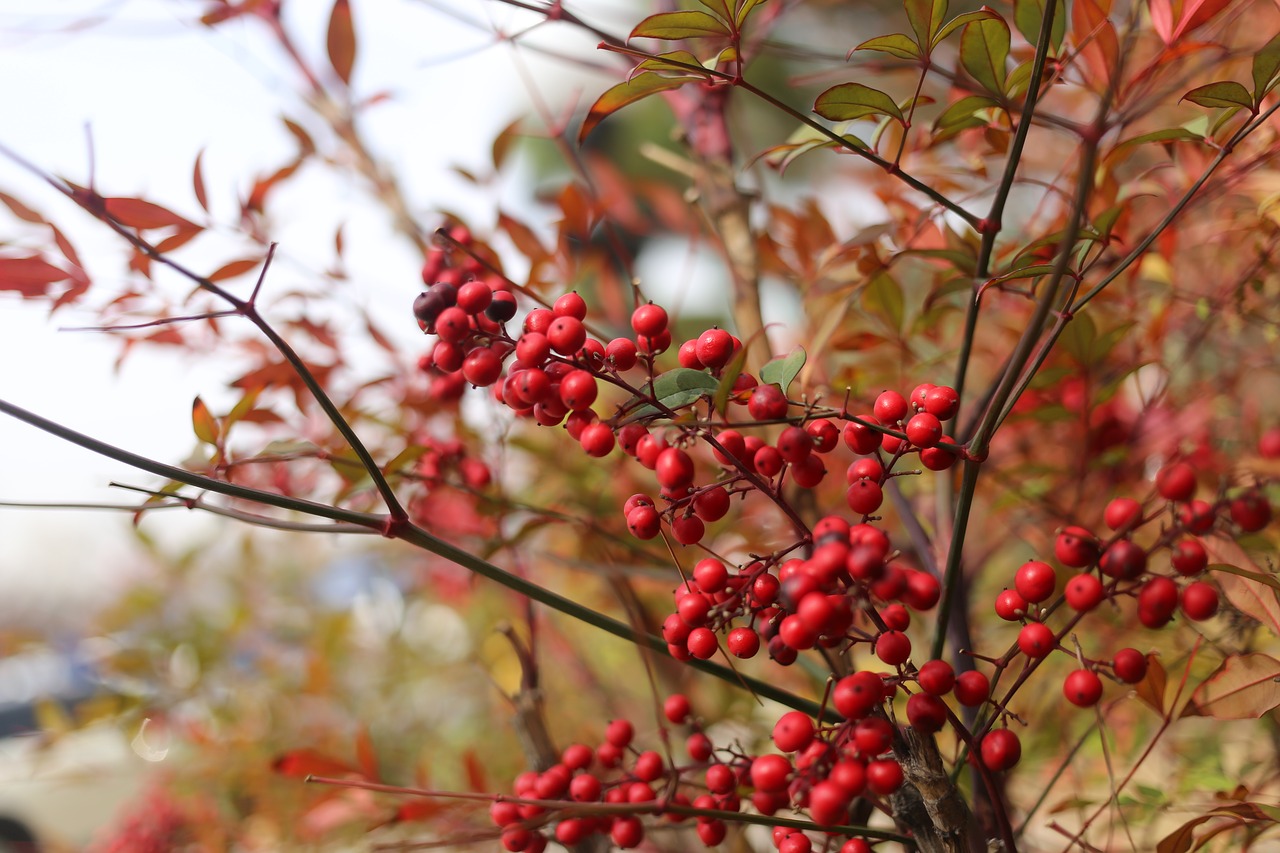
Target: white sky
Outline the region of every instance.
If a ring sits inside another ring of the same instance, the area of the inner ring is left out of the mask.
[[[300,84],[256,23],[238,22],[215,32],[191,22],[213,3],[112,0],[0,1],[0,142],[55,174],[84,183],[88,159],[85,127],[93,133],[98,189],[105,194],[142,195],[194,218],[199,211],[190,186],[195,154],[204,148],[205,179],[214,215],[231,224],[250,176],[277,168],[294,148],[279,119],[305,115],[291,95]],[[396,100],[367,114],[368,136],[404,179],[418,210],[448,209],[489,218],[495,199],[478,194],[449,171],[453,164],[484,169],[492,135],[519,113],[523,88],[511,48],[453,15],[505,30],[520,20],[511,9],[483,0],[353,0],[360,47],[353,84],[358,96],[388,90]],[[63,311],[51,318],[43,307],[0,293],[0,397],[115,444],[167,461],[178,461],[191,449],[190,404],[196,394],[215,400],[229,377],[226,365],[144,354],[113,370],[116,345],[92,333],[58,332],[58,326],[93,324],[90,312]],[[0,620],[46,620],[101,597],[106,581],[127,570],[127,520],[117,514],[0,510]],[[327,262],[336,220],[347,220],[348,254],[361,300],[417,350],[422,345],[410,323],[397,325],[417,288],[417,257],[402,240],[390,239],[380,211],[364,204],[358,185],[311,179],[313,198],[294,196],[268,209],[278,223],[282,257]],[[123,494],[105,487],[112,478],[143,485],[147,478],[6,418],[0,418],[0,501],[120,501]],[[119,275],[121,246],[117,239],[5,159],[0,160],[0,190],[19,197],[64,227],[92,268],[108,283]],[[322,66],[328,2],[287,2],[298,47]],[[543,46],[589,56],[593,44],[561,28],[544,29]],[[577,4],[617,31],[630,16],[625,0]],[[539,80],[565,93],[591,85],[569,80],[524,51]],[[0,241],[32,241],[4,211],[0,218]],[[172,514],[147,529],[189,536],[192,528]]]

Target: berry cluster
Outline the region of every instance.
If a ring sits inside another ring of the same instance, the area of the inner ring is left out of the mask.
[[[1115,498],[1103,514],[1113,534],[1104,540],[1080,525],[1060,530],[1053,552],[1058,564],[1078,571],[1059,586],[1058,568],[1038,559],[1024,563],[994,603],[1000,618],[1022,624],[1015,644],[1001,657],[972,656],[959,672],[945,659],[917,662],[907,631],[914,617],[936,606],[942,591],[935,575],[908,565],[877,517],[891,478],[947,469],[968,454],[946,431],[961,403],[954,388],[925,383],[906,393],[885,389],[859,414],[787,398],[791,377],[773,361],[756,376],[743,371],[743,344],[724,329],[710,328],[674,347],[679,366],[663,371],[657,361],[675,342],[667,312],[653,303],[632,312],[630,333],[604,341],[590,332],[585,301],[574,292],[528,312],[513,335],[518,303],[507,288],[474,275],[436,280],[413,304],[421,328],[439,338],[426,361],[444,380],[492,388],[494,399],[542,426],[562,425],[588,455],[603,458],[616,448],[654,474],[657,495],[634,493],[621,506],[626,528],[641,541],[667,535],[682,546],[700,545],[709,526],[728,515],[734,499],[754,493],[774,502],[794,531],[769,554],[752,554],[738,565],[709,550],[682,576],[661,633],[676,659],[753,658],[763,649],[777,665],[791,665],[805,650],[822,649],[849,663],[860,649],[876,666],[838,670],[821,716],[791,710],[778,718],[772,734],[777,753],[753,754],[736,746],[717,749],[693,721],[686,698],[673,695],[665,705],[670,723],[691,725],[685,765],[654,751],[635,751],[631,723],[614,721],[597,748],[573,745],[551,769],[517,778],[514,797],[497,800],[491,813],[508,850],[542,850],[550,835],[566,846],[603,833],[624,849],[642,843],[644,813],[679,822],[696,815],[700,840],[714,846],[725,836],[725,814],[741,810],[744,795],[761,815],[800,808],[821,828],[845,824],[858,797],[892,813],[885,800],[903,784],[904,730],[926,737],[950,727],[983,774],[1010,770],[1022,755],[1005,703],[1021,683],[1055,650],[1071,655],[1079,664],[1062,682],[1065,698],[1083,708],[1101,700],[1104,676],[1130,685],[1145,678],[1148,658],[1135,648],[1120,649],[1110,660],[1096,660],[1061,645],[1078,622],[1105,601],[1121,606],[1133,599],[1141,624],[1158,629],[1180,609],[1189,620],[1208,620],[1218,609],[1218,590],[1201,577],[1209,562],[1204,535],[1258,531],[1270,521],[1271,508],[1256,486],[1197,500],[1198,473],[1185,461],[1164,466],[1148,499]],[[788,496],[823,484],[841,446],[855,457],[846,466],[844,503],[851,515],[827,514],[809,528]],[[806,833],[779,827],[773,839],[783,853],[806,853],[814,843]],[[994,696],[995,680],[1020,658],[1024,668],[1003,698]],[[846,838],[842,851],[869,850],[864,838]],[[601,417],[609,402],[605,388],[618,395],[611,416]],[[1167,551],[1169,569],[1153,569],[1153,560]],[[952,711],[948,697],[966,710],[967,725]],[[992,675],[974,668],[970,660],[991,664]],[[1067,614],[1057,629],[1049,625],[1055,613]]]
[[[1057,534],[1053,555],[1063,566],[1080,570],[1065,580],[1060,597],[1073,614],[1065,626],[1056,632],[1045,623],[1056,607],[1051,601],[1058,589],[1058,574],[1052,565],[1035,559],[1025,563],[1016,571],[1013,588],[1006,588],[995,597],[995,611],[1002,620],[1024,623],[1017,637],[1017,650],[1034,662],[1059,649],[1063,638],[1081,618],[1107,600],[1118,606],[1125,600],[1135,600],[1137,621],[1150,630],[1167,625],[1179,610],[1187,619],[1198,622],[1212,618],[1219,609],[1219,590],[1204,578],[1210,555],[1201,537],[1215,532],[1244,533],[1260,531],[1271,520],[1271,507],[1255,486],[1209,501],[1195,498],[1198,482],[1196,469],[1182,460],[1165,465],[1156,475],[1154,493],[1145,503],[1126,496],[1113,498],[1104,509],[1103,521],[1114,534],[1104,541],[1082,526],[1068,526]],[[1068,675],[1063,684],[1064,697],[1077,706],[1090,707],[1100,700],[1104,689],[1099,673],[1109,674],[1122,683],[1134,683],[1146,676],[1147,660],[1139,651],[1128,648],[1120,650],[1110,662],[1089,660],[1080,651],[1066,652],[1077,658],[1081,667]],[[1168,569],[1153,568],[1153,561],[1167,551]],[[1143,544],[1140,533],[1159,527]]]
[[[693,715],[689,699],[680,693],[667,697],[662,708],[668,722],[688,728],[684,744],[688,760],[680,763],[653,750],[638,750],[633,744],[635,726],[624,718],[610,722],[597,748],[575,743],[564,750],[559,763],[540,773],[529,771],[516,778],[513,798],[499,797],[491,806],[490,817],[502,832],[502,844],[508,851],[542,851],[551,837],[565,846],[581,842],[595,834],[608,835],[615,846],[626,849],[638,847],[646,836],[642,815],[661,815],[665,822],[682,823],[696,816],[696,834],[708,848],[722,843],[728,831],[724,818],[741,811],[746,796],[756,811],[770,816],[787,807],[807,809],[815,824],[833,828],[846,820],[854,797],[883,797],[895,792],[904,780],[901,766],[890,756],[895,729],[885,718],[871,715],[887,688],[878,675],[862,672],[835,691],[844,722],[820,725],[798,710],[782,715],[773,731],[774,744],[783,752],[753,756],[737,747],[716,747]],[[772,838],[780,853],[807,853],[814,848],[813,837],[801,830],[779,827]],[[871,847],[863,837],[844,837],[841,853],[867,853]],[[824,843],[836,836],[823,833]]]

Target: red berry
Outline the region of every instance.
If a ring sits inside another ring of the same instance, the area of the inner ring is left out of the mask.
[[[855,453],[861,455],[870,454],[880,447],[881,439],[881,434],[862,423],[851,421],[843,427],[842,438],[846,445]],[[870,415],[861,415],[860,421],[878,426],[882,423],[876,418]]]
[[[615,442],[613,432],[607,424],[596,422],[585,426],[582,430],[579,441],[584,451],[590,456],[599,458],[607,455],[613,449]]]
[[[970,670],[959,674],[956,679],[954,691],[957,701],[968,707],[973,707],[983,704],[990,696],[990,682],[986,675],[976,670]]]
[[[904,776],[901,766],[895,759],[883,759],[867,763],[866,782],[869,789],[883,797],[893,793],[903,784]]]
[[[780,452],[774,446],[766,445],[759,448],[755,453],[752,460],[753,467],[760,474],[766,477],[773,477],[781,471],[784,461]]]
[[[709,738],[703,733],[699,732],[695,732],[689,736],[686,742],[686,750],[692,760],[700,762],[707,761],[711,756],[713,752],[713,745]]]
[[[886,390],[877,397],[873,407],[873,413],[880,423],[893,425],[905,418],[908,412],[908,403],[897,391]]]
[[[696,826],[696,832],[701,842],[708,847],[714,847],[723,842],[727,834],[727,827],[724,822],[716,819],[699,819]]]
[[[1015,578],[1015,585],[1019,594],[1028,602],[1039,602],[1044,601],[1051,597],[1056,587],[1056,573],[1052,566],[1041,561],[1032,560],[1025,563],[1018,569]]]
[[[910,658],[911,650],[911,643],[906,634],[898,631],[886,631],[880,635],[875,644],[875,654],[882,661],[891,666],[896,666],[906,662]]]
[[[955,452],[940,446],[922,448],[919,454],[920,462],[926,469],[934,471],[945,471],[954,465],[958,458]],[[950,436],[943,434],[941,441],[954,443],[954,439]]]
[[[1168,623],[1177,607],[1179,599],[1178,587],[1171,579],[1161,576],[1151,578],[1144,583],[1138,594],[1138,611],[1139,621],[1148,628],[1158,628]]]
[[[664,702],[664,714],[669,721],[674,724],[682,724],[690,718],[692,711],[691,704],[688,698],[682,694],[671,694]]]
[[[619,816],[614,819],[610,829],[610,837],[615,845],[622,849],[632,849],[638,847],[644,839],[644,827],[639,818],[634,816]]]
[[[959,398],[957,392],[949,386],[935,386],[924,395],[924,410],[942,421],[948,420],[954,416],[959,407]]]
[[[718,640],[714,632],[704,627],[698,627],[691,631],[686,642],[687,648],[692,656],[701,660],[707,660],[714,656],[718,649]]]
[[[598,391],[596,379],[591,373],[585,370],[578,369],[570,372],[561,379],[559,392],[561,400],[570,410],[577,411],[588,409],[596,399]]]
[[[809,457],[813,449],[813,438],[805,429],[795,426],[790,426],[783,430],[776,443],[778,451],[786,462],[794,464],[802,462]]]
[[[1035,659],[1043,658],[1055,647],[1055,640],[1052,630],[1042,623],[1038,622],[1033,622],[1024,626],[1018,635],[1017,643],[1021,651],[1029,657]]]
[[[785,787],[792,768],[790,761],[783,756],[774,754],[767,754],[756,757],[752,762],[750,772],[751,783],[755,788],[765,791],[780,791]]]
[[[1138,521],[1142,515],[1142,507],[1140,503],[1132,498],[1120,497],[1109,502],[1104,512],[1104,521],[1110,529],[1118,531],[1129,527]]]
[[[683,449],[669,447],[661,451],[656,460],[654,470],[658,481],[664,488],[673,489],[686,487],[692,483],[695,475],[695,467],[692,459]]]
[[[820,453],[827,453],[833,450],[840,440],[840,432],[832,422],[824,418],[810,421],[806,424],[805,428],[813,440],[813,451]]]
[[[1123,648],[1115,653],[1112,663],[1113,670],[1117,678],[1124,683],[1132,684],[1141,681],[1146,675],[1148,664],[1147,657],[1137,650],[1132,648]]]
[[[1178,573],[1185,576],[1193,576],[1202,572],[1208,566],[1208,554],[1202,543],[1196,538],[1183,538],[1174,543],[1171,548],[1171,564]]]
[[[1197,485],[1195,470],[1187,462],[1177,462],[1166,466],[1159,471],[1156,476],[1156,487],[1159,494],[1167,500],[1174,501],[1184,501],[1190,499],[1194,493]]]
[[[864,515],[869,515],[875,512],[881,505],[883,501],[883,493],[881,488],[875,481],[864,479],[851,484],[846,491],[846,501],[850,509],[857,513]]]
[[[517,308],[515,297],[506,291],[494,291],[492,300],[485,310],[485,316],[490,320],[496,323],[504,323],[512,319],[515,315]]]
[[[805,713],[798,711],[791,711],[782,715],[773,728],[772,738],[776,746],[783,752],[796,752],[802,750],[810,744],[814,738],[815,728],[812,719]]]
[[[1093,671],[1085,669],[1078,669],[1069,674],[1064,681],[1063,692],[1068,701],[1080,707],[1091,707],[1097,703],[1101,696],[1103,689],[1102,681]]]
[[[637,539],[648,540],[657,536],[660,530],[660,517],[656,509],[650,506],[640,506],[626,514],[626,522],[629,530]]]
[[[1230,513],[1233,521],[1245,532],[1254,532],[1264,529],[1269,523],[1272,516],[1272,510],[1270,505],[1264,497],[1255,491],[1250,491],[1232,500],[1230,504]]]
[[[854,729],[853,738],[854,745],[858,753],[864,757],[873,758],[890,750],[895,732],[892,724],[886,719],[879,717],[867,717],[858,721]]]
[[[1064,529],[1057,537],[1055,543],[1055,556],[1060,562],[1069,567],[1080,568],[1088,566],[1098,557],[1099,547],[1097,540],[1089,530],[1080,527],[1072,526]]]
[[[1204,500],[1192,499],[1184,504],[1179,511],[1179,519],[1184,527],[1191,533],[1200,534],[1206,533],[1214,527],[1215,515],[1214,507]]]
[[[935,446],[942,437],[942,427],[937,417],[926,412],[922,412],[912,417],[906,424],[905,431],[908,439],[913,446],[920,448],[929,448]]]
[[[580,321],[586,319],[587,307],[583,298],[575,290],[560,296],[552,306],[553,313],[558,317],[570,317]]]
[[[464,378],[470,383],[478,387],[486,387],[495,383],[501,372],[503,365],[501,357],[489,347],[483,347],[475,350],[468,354],[461,367]]]
[[[941,730],[947,722],[946,704],[939,697],[928,693],[917,693],[909,697],[906,708],[907,717],[911,727],[924,734],[930,734]]]
[[[907,588],[901,597],[906,604],[916,611],[921,612],[929,610],[937,604],[941,595],[941,586],[938,580],[928,573],[912,569],[905,569],[903,573],[906,579]]]
[[[627,747],[631,742],[634,735],[634,728],[630,721],[623,719],[616,719],[608,723],[605,733],[605,741],[620,749]]]
[[[839,824],[845,821],[852,796],[849,792],[828,779],[817,783],[810,789],[808,806],[811,817],[818,824],[828,826]]]
[[[462,285],[458,290],[456,305],[470,315],[475,315],[485,311],[493,300],[493,291],[486,282],[478,281],[471,281]]]
[[[680,366],[688,369],[701,370],[705,367],[698,357],[695,340],[684,341],[678,349],[677,354],[677,359]]]
[[[701,541],[705,533],[705,526],[701,518],[695,514],[677,516],[671,523],[673,537],[680,545],[691,545]]]
[[[698,516],[707,522],[714,522],[724,517],[730,509],[730,495],[724,487],[718,485],[709,488],[705,488],[697,493],[693,500],[693,507]]]
[[[1101,581],[1095,576],[1091,574],[1078,574],[1069,579],[1064,589],[1064,595],[1069,606],[1074,610],[1080,613],[1088,612],[1096,607],[1105,598],[1105,590]]]
[[[618,371],[625,371],[635,366],[638,352],[635,342],[627,338],[617,338],[610,341],[605,347],[605,357],[612,362]]]
[[[633,313],[631,319],[631,325],[636,334],[649,337],[660,336],[668,328],[668,316],[666,311],[660,306],[651,303],[637,307]]]
[[[950,692],[955,685],[956,679],[954,669],[948,662],[941,660],[931,660],[921,666],[917,675],[917,680],[921,689],[927,693],[937,696],[943,696]]]
[[[751,417],[759,421],[777,420],[786,416],[788,405],[786,398],[781,388],[775,384],[765,384],[756,386],[752,392],[748,402],[748,411]]]
[[[910,626],[911,618],[909,611],[900,604],[892,604],[886,606],[880,611],[882,619],[887,627],[893,630],[904,631]]]
[[[1219,602],[1218,591],[1208,583],[1196,581],[1189,584],[1183,589],[1181,597],[1181,605],[1183,613],[1190,619],[1196,621],[1202,621],[1210,618],[1217,613]]]
[[[1016,765],[1021,758],[1021,747],[1019,739],[1015,733],[1007,729],[996,729],[988,733],[982,740],[980,750],[981,760],[986,767],[995,771],[1005,771]]]
[[[553,320],[546,332],[546,336],[553,350],[562,355],[572,355],[581,349],[586,339],[586,331],[581,321],[571,316],[561,316]]]
[[[995,611],[1000,618],[1006,621],[1020,621],[1027,614],[1028,602],[1015,590],[1006,589],[997,595],[995,603]]]
[[[832,700],[837,711],[846,718],[856,720],[864,717],[885,698],[884,685],[879,675],[868,671],[859,671],[843,678],[838,682],[832,692]]]
[[[760,646],[760,636],[754,629],[747,627],[739,627],[731,630],[726,639],[726,645],[730,653],[741,659],[748,659],[753,657],[758,653]]]
[[[734,350],[732,336],[726,331],[719,329],[710,329],[700,335],[695,344],[697,357],[703,365],[714,370],[724,366],[732,357]]]
[[[1103,574],[1116,579],[1125,580],[1136,578],[1146,570],[1147,558],[1145,551],[1139,546],[1127,539],[1121,539],[1111,544],[1099,558],[1098,565]]]
[[[1258,444],[1258,452],[1265,459],[1280,459],[1280,426],[1268,428],[1260,437]]]

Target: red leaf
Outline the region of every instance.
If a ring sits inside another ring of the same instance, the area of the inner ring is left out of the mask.
[[[375,781],[379,779],[379,773],[377,757],[368,729],[361,727],[356,736],[356,749],[358,763],[366,778]]]
[[[1206,23],[1218,14],[1230,4],[1231,0],[1191,0],[1184,6],[1181,19],[1173,32],[1173,40],[1177,40],[1183,35]]]
[[[310,775],[331,776],[342,777],[352,775],[361,775],[358,769],[311,749],[303,748],[284,753],[271,764],[274,772],[291,777],[304,778]]]
[[[1228,657],[1218,669],[1196,689],[1184,715],[1200,715],[1222,720],[1259,718],[1280,704],[1280,661],[1261,653],[1251,653]]]
[[[21,258],[0,258],[0,290],[16,291],[29,298],[47,294],[49,284],[67,279],[69,273],[39,257],[34,256]]]
[[[188,242],[196,236],[200,234],[203,229],[198,226],[194,226],[181,228],[159,242],[155,247],[157,251],[162,253],[174,250]]]
[[[335,0],[329,21],[327,37],[327,48],[330,61],[335,71],[344,84],[349,84],[356,53],[356,43],[349,0]]]
[[[208,281],[215,282],[239,276],[256,268],[261,264],[261,259],[241,259],[225,264],[206,277]]]
[[[199,229],[195,224],[159,205],[141,199],[116,197],[102,199],[106,212],[114,219],[124,225],[141,230],[175,226],[184,229],[190,228]]]
[[[393,819],[396,822],[415,821],[428,819],[438,813],[444,806],[439,802],[424,798],[404,803],[399,806]]]
[[[208,212],[208,207],[206,191],[202,171],[202,163],[203,151],[202,149],[196,158],[193,169],[193,187],[196,198],[202,209]]]
[[[36,224],[44,224],[45,220],[36,212],[8,194],[0,193],[0,201],[10,208],[14,215],[25,221]]]
[[[1170,0],[1149,0],[1149,10],[1153,27],[1167,46],[1173,41],[1173,13]]]
[[[483,794],[489,790],[483,766],[474,750],[469,749],[463,754],[463,759],[470,791]]]

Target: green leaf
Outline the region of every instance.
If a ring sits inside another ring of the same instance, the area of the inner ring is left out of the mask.
[[[1046,7],[1046,0],[1014,0],[1014,22],[1018,30],[1031,45],[1037,45]],[[1063,0],[1056,0],[1050,42],[1055,54],[1061,47],[1066,29],[1067,15]]]
[[[901,288],[895,280],[886,273],[882,272],[877,274],[863,292],[862,297],[863,309],[880,315],[896,333],[901,330],[905,314],[905,304]]]
[[[1188,140],[1203,141],[1203,136],[1183,127],[1172,127],[1144,134],[1127,139],[1117,144],[1113,152],[1117,152],[1127,147],[1145,144]]]
[[[715,392],[719,385],[719,381],[704,371],[681,367],[671,370],[654,378],[651,397],[667,409],[676,409],[694,402]],[[646,404],[631,412],[622,423],[628,423],[662,413],[657,407],[651,404]],[[634,397],[630,403],[640,402],[644,398]]]
[[[428,448],[421,444],[413,444],[406,447],[382,467],[383,472],[390,474],[411,468],[426,452]]]
[[[762,384],[777,384],[785,394],[792,382],[804,366],[807,357],[805,351],[802,347],[797,346],[791,353],[784,358],[771,361],[765,364],[760,371],[760,380]]]
[[[733,387],[742,372],[749,349],[744,345],[733,357],[722,370],[719,384],[713,396],[713,408],[722,416],[727,410],[729,399],[732,395]]]
[[[801,156],[815,150],[838,147],[838,143],[810,126],[802,125],[789,137],[788,141],[766,149],[759,155],[769,165],[782,173],[795,160]],[[865,150],[869,147],[866,142],[851,134],[841,134],[840,138],[850,145]]]
[[[1280,593],[1280,581],[1274,575],[1248,570],[1231,565],[1218,563],[1209,565],[1205,571],[1226,573],[1246,578],[1266,585]]]
[[[698,69],[703,67],[702,63],[694,54],[684,50],[678,50],[661,54],[657,57],[646,59],[637,66],[635,70],[640,73],[649,72],[686,75],[696,74]]]
[[[961,38],[960,55],[963,66],[976,81],[989,91],[998,95],[1003,94],[1006,77],[1006,66],[1010,45],[1010,34],[1007,23],[997,16],[972,22],[966,25]]]
[[[1280,72],[1280,35],[1276,35],[1254,56],[1252,67],[1252,76],[1255,88],[1253,95],[1255,105],[1260,104],[1263,98],[1277,83],[1277,72]]]
[[[934,137],[938,140],[948,138],[966,129],[985,126],[989,123],[988,119],[977,114],[999,106],[995,100],[986,96],[976,95],[963,98],[947,107],[934,121]]]
[[[1201,106],[1212,108],[1231,108],[1240,107],[1255,113],[1252,97],[1242,84],[1234,81],[1222,81],[1195,88],[1185,94],[1181,100],[1189,100]]]
[[[702,5],[709,9],[720,19],[726,21],[732,20],[733,16],[730,11],[729,7],[726,0],[698,0]]]
[[[913,30],[917,37],[917,43],[928,51],[935,43],[935,37],[942,26],[947,12],[948,5],[947,0],[904,0],[905,9]]]
[[[192,421],[194,433],[199,440],[207,444],[216,445],[220,434],[219,424],[199,396],[193,400],[192,413]]]
[[[896,103],[884,92],[856,83],[846,83],[830,88],[819,95],[815,102],[814,111],[825,118],[834,121],[851,121],[871,115],[890,115],[902,123],[904,119]]]
[[[989,19],[1003,20],[1000,15],[990,8],[984,8],[980,10],[961,14],[944,25],[937,34],[936,41],[940,42],[961,27],[979,21]]]
[[[734,18],[735,25],[740,30],[743,26],[748,15],[752,13],[757,6],[767,0],[739,0],[740,4]]]
[[[614,86],[604,92],[591,107],[579,132],[579,144],[605,118],[621,108],[658,92],[676,88],[698,78],[693,76],[681,78],[663,76],[650,72],[645,72],[629,80]]]
[[[727,37],[731,35],[728,25],[706,12],[698,11],[684,11],[658,13],[642,20],[631,32],[629,38],[651,38],[668,40],[713,37]]]
[[[883,52],[901,58],[911,60],[918,60],[922,58],[919,46],[909,37],[903,34],[891,34],[870,39],[856,46],[853,50],[869,50]]]

